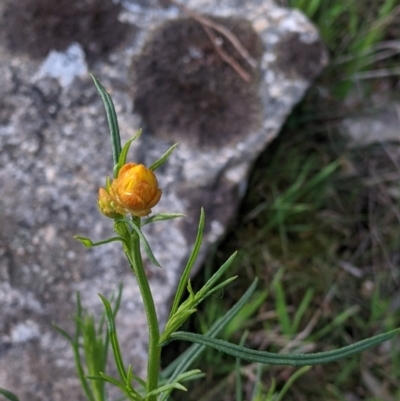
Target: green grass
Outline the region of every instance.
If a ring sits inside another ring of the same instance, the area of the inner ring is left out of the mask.
[[[220,336],[258,349],[308,351],[322,351],[345,345],[400,325],[400,309],[395,303],[400,281],[400,156],[400,144],[382,143],[362,148],[350,148],[339,130],[343,118],[363,114],[371,106],[367,95],[386,87],[387,97],[395,97],[396,77],[361,81],[362,73],[379,70],[390,70],[399,62],[398,51],[390,50],[388,41],[395,39],[400,19],[400,0],[282,0],[281,3],[302,9],[318,26],[331,54],[332,64],[317,81],[303,101],[292,113],[279,136],[258,159],[251,176],[247,194],[241,205],[235,225],[225,240],[209,256],[202,274],[192,284],[199,287],[234,250],[240,251],[230,275],[239,274],[238,279],[204,305],[190,325],[200,332],[205,332],[215,319],[225,313],[257,276],[262,281],[252,303],[246,306]],[[191,388],[188,394],[178,396],[173,400],[272,401],[348,400],[350,395],[369,401],[394,401],[400,399],[400,340],[390,343],[352,358],[302,371],[286,367],[260,367],[256,365],[246,365],[212,351],[205,352],[198,366],[206,372],[206,379]],[[366,99],[351,109],[342,99],[356,89]]]
[[[391,28],[395,26],[400,14],[400,0],[281,0],[280,3],[303,11],[318,27],[332,57],[332,62],[329,68],[329,75],[340,81],[331,89],[332,93],[342,98],[348,94],[352,87],[355,77],[362,76],[362,73],[371,70],[375,72],[381,68],[382,62],[386,62],[389,74],[391,67],[390,59],[399,54],[398,48],[394,49],[388,41],[399,38]]]

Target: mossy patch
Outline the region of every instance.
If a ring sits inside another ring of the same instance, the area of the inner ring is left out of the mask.
[[[257,91],[260,71],[249,66],[227,39],[221,37],[223,49],[241,65],[251,76],[251,82],[245,82],[231,66],[221,59],[203,28],[198,22],[187,18],[182,18],[166,22],[152,33],[144,46],[140,55],[134,59],[131,68],[133,81],[135,110],[141,115],[146,126],[152,134],[171,140],[184,142],[201,147],[217,147],[240,140],[250,130],[260,124],[261,106]],[[239,18],[212,18],[232,31],[255,59],[259,61],[263,50],[261,39],[247,20]]]
[[[324,47],[321,41],[318,40],[311,43],[304,42],[297,33],[292,33],[285,38],[282,42],[280,42],[276,49],[277,55],[276,67],[284,72],[293,79],[301,78],[311,82],[317,77],[321,70],[321,61],[326,55]]]
[[[13,0],[6,0],[1,19],[2,32],[1,37],[7,48],[14,52],[24,53],[36,59],[44,58],[50,50],[64,51],[72,42],[77,42],[82,45],[89,60],[106,55],[124,41],[132,30],[132,26],[119,22],[118,17],[121,7],[109,0],[19,0],[17,6]]]

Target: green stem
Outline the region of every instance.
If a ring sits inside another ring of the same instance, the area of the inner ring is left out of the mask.
[[[149,333],[148,356],[147,376],[146,387],[147,393],[154,390],[158,387],[159,368],[160,366],[161,348],[159,345],[159,340],[160,336],[157,315],[153,298],[147,277],[143,266],[140,248],[140,240],[136,233],[132,231],[129,243],[129,251],[126,253],[136,277],[143,301],[146,315]],[[139,227],[140,227],[140,217],[133,217],[133,223]],[[157,395],[149,397],[148,401],[156,401]]]

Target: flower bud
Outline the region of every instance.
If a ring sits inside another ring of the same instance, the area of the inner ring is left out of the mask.
[[[115,218],[119,216],[124,213],[119,213],[116,209],[112,198],[105,188],[100,188],[99,190],[98,205],[100,212],[107,217],[111,218]]]
[[[160,200],[162,192],[158,187],[158,183],[155,175],[151,170],[140,164],[128,163],[123,166],[120,170],[117,178],[113,180],[110,189],[110,197],[112,198],[114,209],[119,213],[123,212],[122,214],[130,213],[136,216],[142,217],[150,214],[152,209]]]

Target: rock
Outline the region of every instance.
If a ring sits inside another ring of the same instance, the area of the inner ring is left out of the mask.
[[[134,145],[129,160],[151,164],[176,140],[181,143],[166,165],[159,170],[158,177],[164,196],[154,211],[184,212],[188,218],[151,225],[145,233],[163,269],[146,264],[161,323],[165,321],[178,279],[193,245],[200,207],[204,206],[206,214],[206,234],[198,264],[202,261],[210,246],[223,236],[245,191],[250,168],[259,154],[278,133],[286,117],[327,62],[327,57],[316,30],[299,11],[282,9],[267,0],[240,1],[190,0],[186,5],[199,13],[213,16],[213,20],[230,28],[248,47],[257,65],[254,70],[218,32],[217,40],[251,77],[248,85],[218,56],[200,27],[174,7],[160,6],[154,0],[122,2],[125,8],[119,16],[120,23],[134,27],[123,34],[115,32],[119,39],[113,46],[96,43],[96,57],[90,57],[90,43],[82,43],[76,35],[71,35],[71,43],[61,46],[56,40],[54,50],[64,53],[73,42],[80,43],[86,53],[88,67],[102,82],[114,99],[123,140],[131,138],[142,125],[145,133]],[[2,192],[0,204],[0,386],[16,392],[22,400],[83,400],[74,368],[73,356],[68,344],[51,326],[52,321],[72,333],[76,291],[81,291],[83,305],[100,314],[101,306],[97,292],[108,296],[124,282],[123,302],[117,323],[125,360],[132,362],[136,374],[144,375],[145,369],[147,328],[137,286],[117,243],[87,251],[71,237],[77,234],[101,240],[112,234],[112,222],[99,214],[96,205],[97,189],[113,171],[108,129],[102,102],[90,78],[79,74],[71,81],[47,68],[42,49],[32,54],[24,47],[14,49],[3,35],[0,47],[0,181]],[[10,19],[9,10],[2,2],[0,14]],[[104,27],[116,25],[102,16]],[[98,26],[94,32],[104,32]],[[42,6],[47,2],[36,0]],[[114,35],[109,29],[106,36]]]
[[[349,137],[351,146],[356,147],[368,145],[375,143],[394,142],[400,142],[400,103],[396,102],[387,102],[384,108],[380,105],[375,105],[374,108],[380,107],[376,112],[363,116],[345,119],[342,125],[342,131]]]

